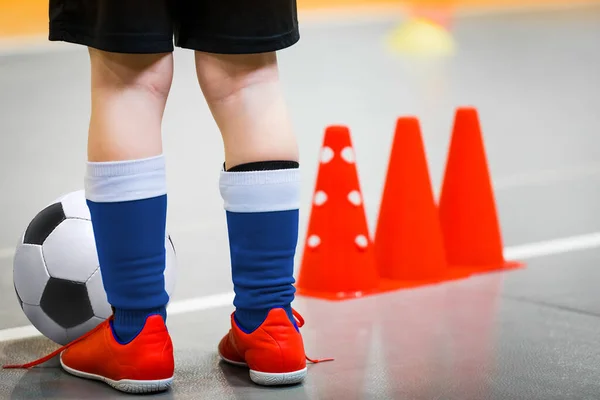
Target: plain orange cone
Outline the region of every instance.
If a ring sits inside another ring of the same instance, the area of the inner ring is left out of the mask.
[[[456,113],[449,152],[440,199],[439,211],[448,263],[451,267],[465,269],[475,272],[480,272],[517,267],[520,264],[506,262],[503,255],[503,244],[489,169],[477,110],[473,108],[459,108]]]
[[[418,18],[430,21],[435,24],[449,30],[452,27],[454,8],[452,4],[425,4],[421,3],[415,4],[409,12],[409,15],[413,18]]]
[[[377,274],[361,191],[355,161],[355,155],[349,129],[342,126],[332,126],[326,130],[321,151],[320,163],[310,218],[297,285],[297,294],[335,300],[354,298],[378,291],[379,279]]]
[[[440,282],[454,278],[447,267],[442,234],[432,188],[419,121],[412,116],[398,119],[379,213],[374,248],[380,277],[401,282],[403,287]]]

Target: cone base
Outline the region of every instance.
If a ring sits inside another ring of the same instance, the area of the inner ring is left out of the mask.
[[[517,261],[506,261],[502,264],[479,266],[450,266],[451,269],[457,271],[457,273],[465,273],[471,275],[478,275],[496,272],[500,272],[524,268],[526,266],[522,263]]]
[[[383,279],[383,284],[385,287],[389,287],[393,289],[405,289],[442,284],[448,282],[465,279],[471,275],[470,271],[466,270],[448,269],[443,275],[436,278],[420,279]]]
[[[524,264],[516,261],[507,261],[500,265],[482,266],[450,266],[444,275],[435,279],[411,280],[407,279],[403,280],[384,278],[380,279],[378,286],[370,289],[353,291],[322,291],[303,288],[296,288],[296,294],[300,296],[331,301],[340,301],[356,299],[402,290],[436,285],[468,278],[472,276],[481,275],[488,273],[507,271],[524,268]]]
[[[334,301],[339,301],[355,299],[366,297],[378,294],[384,292],[380,286],[376,288],[367,290],[351,291],[339,291],[337,292],[323,291],[308,289],[296,288],[296,294],[300,296],[313,298]]]
[[[296,294],[300,296],[326,300],[333,301],[340,301],[356,299],[406,289],[435,285],[468,278],[471,274],[467,269],[450,269],[444,276],[435,279],[413,280],[399,280],[382,278],[377,287],[371,289],[359,291],[341,291],[335,292],[314,290],[303,288],[296,288]]]

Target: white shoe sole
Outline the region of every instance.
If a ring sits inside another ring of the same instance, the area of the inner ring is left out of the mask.
[[[269,373],[261,372],[250,369],[250,379],[255,383],[259,385],[266,386],[294,385],[303,382],[307,374],[307,368],[305,367],[304,369],[296,371],[283,373]],[[230,364],[242,367],[248,367],[247,363],[233,361],[226,358],[219,352],[219,355],[222,360]]]
[[[76,370],[65,365],[62,360],[62,354],[60,358],[60,363],[63,369],[70,374],[78,377],[93,380],[101,381],[122,392],[136,394],[140,394],[162,392],[168,390],[171,386],[173,382],[173,377],[167,379],[142,381],[138,380],[123,380],[115,381],[105,377]]]

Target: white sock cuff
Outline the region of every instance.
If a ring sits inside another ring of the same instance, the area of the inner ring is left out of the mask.
[[[300,204],[300,169],[293,169],[274,170],[264,171],[238,172],[221,171],[220,182],[220,190],[225,209],[232,212],[268,212],[292,210],[298,209]]]
[[[112,162],[88,162],[85,179],[85,190],[87,199],[96,202],[115,202],[139,200],[156,197],[167,194],[165,159],[163,155],[158,156],[144,159]]]

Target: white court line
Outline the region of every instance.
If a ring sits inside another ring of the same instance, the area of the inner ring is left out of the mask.
[[[31,338],[41,336],[40,332],[36,328],[31,325],[20,327],[0,330],[0,342],[15,340],[19,340]]]
[[[507,260],[524,260],[533,259],[539,257],[554,255],[600,247],[600,231],[594,233],[557,239],[505,248],[504,255]]]
[[[505,247],[504,254],[507,260],[523,261],[540,257],[600,247],[600,232],[593,233],[534,243],[509,247]],[[187,314],[188,313],[231,306],[234,296],[233,291],[224,293],[207,296],[172,302],[168,308],[169,315]],[[31,325],[29,326],[19,327],[0,330],[0,342],[23,339],[41,336],[38,330]]]
[[[168,306],[168,311],[169,315],[175,315],[230,306],[231,306],[234,298],[234,292],[229,292],[173,302]],[[41,336],[41,333],[33,325],[0,330],[0,342],[23,339]]]
[[[208,296],[195,298],[173,302],[168,307],[169,315],[175,315],[223,307],[232,305],[234,297],[234,292],[229,292]],[[0,338],[1,336],[1,330],[0,332]]]

